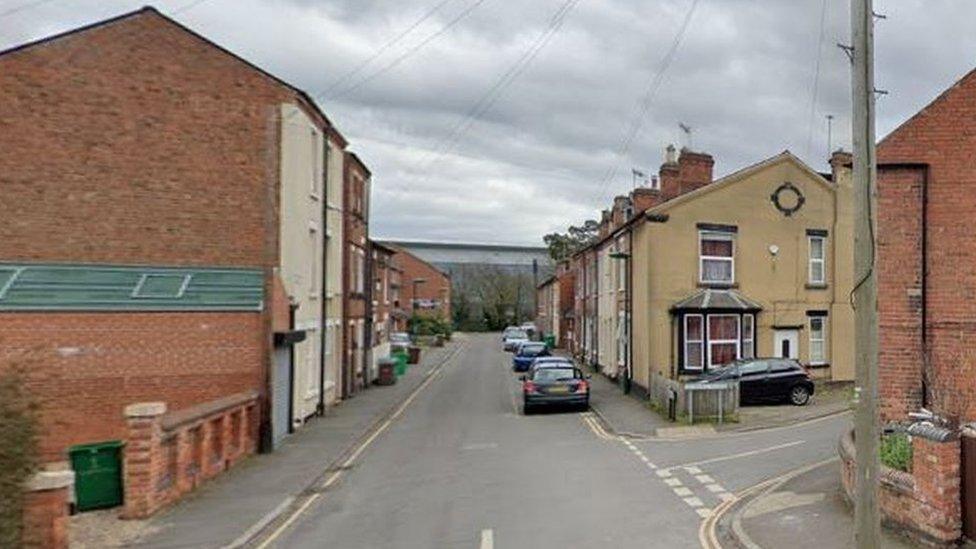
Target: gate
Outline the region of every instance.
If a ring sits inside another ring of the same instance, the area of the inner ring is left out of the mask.
[[[272,446],[276,449],[290,431],[292,398],[292,377],[293,373],[292,358],[292,345],[281,345],[275,347],[274,356],[274,370],[273,370],[271,411],[272,419],[271,423],[272,429]]]
[[[976,428],[972,425],[962,428],[961,445],[961,497],[963,536],[970,540],[976,540]]]

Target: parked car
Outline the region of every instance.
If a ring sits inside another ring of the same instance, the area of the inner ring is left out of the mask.
[[[553,363],[534,365],[526,375],[521,376],[523,397],[523,410],[525,414],[531,413],[536,407],[554,405],[572,405],[585,409],[589,409],[589,401],[590,389],[588,380],[589,376],[570,364]]]
[[[504,330],[502,334],[502,338],[504,341],[505,337],[506,337],[512,333],[522,331],[521,327],[515,326],[509,326],[504,329]]]
[[[517,372],[523,372],[528,371],[530,367],[536,359],[540,357],[549,356],[550,352],[544,343],[536,342],[525,342],[521,344],[513,357],[513,370]]]
[[[769,401],[786,401],[798,406],[806,405],[814,393],[814,385],[806,369],[797,360],[780,358],[759,358],[739,360],[717,369],[701,377],[700,381],[707,382],[738,379],[739,383],[740,403],[749,403]]]
[[[506,333],[503,338],[503,347],[505,351],[515,351],[518,344],[529,341],[528,334],[521,330]]]
[[[537,367],[542,367],[550,365],[565,365],[574,366],[572,359],[560,356],[552,356],[547,354],[536,358],[531,362],[530,368]]]

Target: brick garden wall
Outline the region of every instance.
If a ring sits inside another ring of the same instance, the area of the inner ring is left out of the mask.
[[[66,458],[65,449],[75,444],[126,438],[122,413],[126,405],[144,401],[165,401],[172,411],[232,394],[261,387],[263,382],[262,315],[252,313],[0,313],[0,369],[15,362],[27,364],[29,389],[40,401],[42,422],[41,455],[42,461],[58,461]]]

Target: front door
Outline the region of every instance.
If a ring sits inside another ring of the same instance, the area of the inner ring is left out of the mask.
[[[274,364],[272,384],[272,401],[271,405],[272,419],[271,423],[273,448],[278,448],[290,430],[291,420],[292,385],[293,381],[292,350],[290,345],[275,346],[274,353]]]
[[[799,329],[777,329],[774,333],[774,349],[773,356],[779,358],[786,358],[797,359],[799,348]]]

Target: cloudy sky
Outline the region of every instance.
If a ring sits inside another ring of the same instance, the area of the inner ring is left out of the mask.
[[[315,96],[374,173],[372,235],[382,237],[539,244],[543,234],[597,215],[613,196],[632,188],[631,168],[656,173],[665,144],[690,145],[678,122],[691,126],[691,147],[715,155],[717,177],[788,148],[819,170],[827,167],[827,114],[834,115],[833,146],[849,148],[849,62],[835,44],[850,40],[847,0],[335,0],[157,0],[156,8]],[[969,0],[876,0],[875,9],[888,17],[877,24],[877,85],[890,93],[879,100],[879,135],[884,135],[976,65],[976,4]],[[0,47],[10,46],[141,7],[146,0],[0,0]]]

